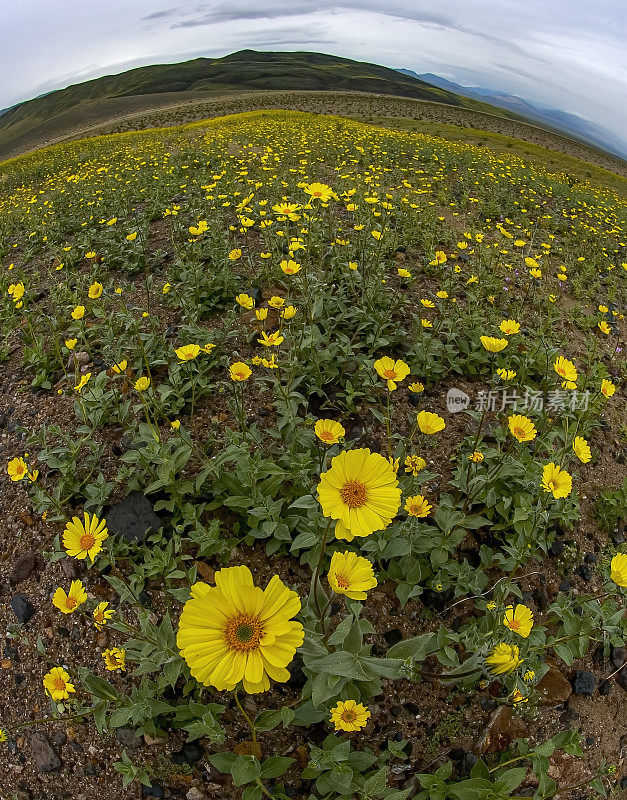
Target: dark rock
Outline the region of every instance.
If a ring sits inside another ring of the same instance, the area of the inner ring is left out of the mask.
[[[62,748],[66,744],[67,740],[67,735],[66,731],[61,728],[58,728],[50,734],[50,739],[55,748]]]
[[[573,691],[570,683],[555,665],[551,665],[547,673],[542,677],[537,686],[538,691],[542,697],[540,701],[540,705],[555,707],[567,701]]]
[[[581,564],[576,570],[576,574],[577,574],[586,581],[589,581],[592,577],[592,571],[587,564]]]
[[[596,740],[592,737],[587,737],[586,740],[586,744],[589,748],[590,747],[594,746]]]
[[[305,674],[303,669],[304,663],[302,655],[298,651],[290,664],[290,677],[287,683],[289,687],[296,691],[300,691],[304,687],[308,677]]]
[[[157,784],[151,784],[151,786],[146,786],[140,783],[142,791],[142,795],[150,797],[163,798],[164,796],[164,791],[162,787]]]
[[[527,731],[526,723],[520,718],[513,716],[511,710],[508,706],[499,706],[492,716],[482,736],[477,745],[477,752],[482,755],[484,754],[502,752],[515,738],[525,738]]]
[[[402,632],[398,629],[393,629],[382,633],[385,640],[390,647],[401,641],[403,638]]]
[[[585,563],[590,564],[592,564],[597,563],[598,559],[598,555],[591,553],[586,555],[584,559]]]
[[[20,594],[11,599],[11,606],[19,622],[25,625],[37,611],[33,605],[24,594]]]
[[[469,774],[472,768],[476,763],[478,759],[474,753],[470,752],[465,752],[462,760],[461,767],[463,774]]]
[[[152,605],[152,599],[150,595],[147,591],[143,590],[138,594],[138,599],[142,606],[149,609]]]
[[[570,583],[566,582],[568,581],[563,581],[560,585],[558,590],[562,592],[566,592],[570,591],[571,587]]]
[[[62,766],[61,760],[53,747],[51,742],[43,731],[35,731],[31,736],[29,740],[30,749],[32,757],[40,773],[45,773],[60,770]]]
[[[117,729],[115,734],[118,741],[125,747],[135,748],[139,746],[142,740],[137,737],[136,733],[133,729],[121,727]]]
[[[9,575],[9,580],[12,585],[15,585],[25,580],[33,574],[38,569],[38,563],[37,554],[31,551],[22,555],[15,563],[11,572]]]
[[[625,691],[627,691],[627,669],[622,669],[616,676],[616,682],[619,686],[619,687]]]
[[[620,786],[621,789],[627,789],[627,776],[626,776],[621,779]]]
[[[452,587],[440,592],[430,589],[426,589],[422,594],[420,598],[424,605],[434,610],[441,610],[450,602],[454,594],[454,587]]]
[[[555,556],[560,556],[564,549],[564,542],[559,539],[555,539],[550,546],[548,551],[550,555]]]
[[[600,683],[599,688],[599,692],[602,696],[606,696],[610,694],[612,690],[612,685],[609,680],[605,680]]]
[[[612,646],[610,652],[610,658],[613,665],[615,669],[620,669],[625,663],[627,659],[627,652],[625,648]]]
[[[410,701],[409,701],[404,704],[405,709],[411,714],[416,715],[420,715],[421,711],[420,707],[416,704]]]
[[[581,670],[577,670],[573,682],[573,692],[578,695],[585,695],[590,696],[593,694],[596,684],[596,680],[593,674],[589,672]]]
[[[110,533],[120,535],[128,541],[137,542],[143,542],[147,535],[155,534],[163,525],[162,520],[154,511],[152,504],[141,492],[133,492],[113,507],[106,517],[107,527]]]
[[[204,751],[200,745],[195,742],[189,742],[184,745],[182,749],[172,754],[172,761],[176,764],[180,766],[184,764],[188,764],[192,765],[197,763],[204,755]]]
[[[60,566],[61,571],[66,578],[74,579],[78,578],[80,574],[81,566],[78,562],[69,558],[67,558],[61,561]]]
[[[481,706],[483,710],[490,711],[494,710],[497,706],[496,701],[490,698],[485,698],[481,700]]]

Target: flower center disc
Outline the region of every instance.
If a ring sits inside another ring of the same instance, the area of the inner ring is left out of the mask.
[[[348,481],[343,487],[341,491],[341,497],[343,502],[351,508],[357,508],[365,505],[367,497],[367,491],[365,485],[357,481]]]
[[[339,574],[335,574],[337,575],[335,576],[338,586],[344,589],[348,589],[349,587],[349,582],[347,578],[343,575]]]
[[[384,377],[387,379],[391,380],[395,378],[396,374],[394,370],[393,369],[389,369],[384,371]]]
[[[514,435],[518,438],[522,438],[525,436],[525,432],[523,428],[517,427],[515,428],[514,429]]]
[[[229,622],[225,630],[225,635],[228,645],[233,649],[241,651],[247,651],[258,648],[262,632],[261,625],[259,619],[246,614],[240,614]]]
[[[342,717],[343,721],[348,723],[352,723],[356,720],[356,715],[354,711],[348,710],[344,710],[343,714],[342,712]]]
[[[509,626],[511,630],[518,630],[520,627],[520,622],[517,620],[513,619],[509,622]]]
[[[95,543],[95,539],[93,535],[86,533],[80,539],[80,546],[82,550],[89,550],[93,547]]]
[[[54,685],[55,689],[60,691],[64,691],[66,687],[65,681],[61,678],[57,678],[56,680],[55,678]]]

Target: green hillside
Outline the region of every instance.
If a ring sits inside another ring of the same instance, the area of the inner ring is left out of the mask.
[[[109,113],[112,105],[121,115],[140,106],[143,111],[151,95],[156,105],[161,105],[160,98],[172,98],[171,102],[183,102],[189,97],[218,94],[231,90],[313,90],[358,91],[391,95],[442,103],[489,113],[513,119],[523,119],[513,113],[495,108],[480,101],[469,99],[382,66],[318,53],[300,52],[261,52],[245,50],[217,59],[201,58],[181,63],[148,66],[74,85],[22,103],[0,116],[0,157],[19,143],[28,144],[25,149],[36,145],[29,141],[36,133],[42,142],[52,138],[74,120],[80,129],[88,117],[90,123],[98,122],[98,113]]]

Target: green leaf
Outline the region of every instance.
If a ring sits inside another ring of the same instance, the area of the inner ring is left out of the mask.
[[[412,659],[415,661],[423,661],[429,654],[435,650],[437,646],[435,633],[428,633],[403,641],[399,642],[391,647],[386,654],[388,658],[405,660]]]
[[[257,758],[253,756],[239,755],[231,766],[231,775],[236,786],[241,786],[254,780],[261,775],[261,765]]]
[[[280,757],[276,756],[268,759],[261,764],[261,773],[260,777],[266,779],[279,777],[294,763],[294,759],[286,757]]]
[[[347,764],[339,764],[334,767],[326,777],[333,789],[340,794],[348,794],[350,793],[353,776],[353,771]]]
[[[311,509],[316,509],[318,506],[317,502],[314,496],[310,494],[300,497],[291,504],[288,509],[298,508]]]

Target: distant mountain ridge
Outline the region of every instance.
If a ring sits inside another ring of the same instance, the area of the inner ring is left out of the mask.
[[[605,142],[580,132],[568,132],[554,117],[549,121],[541,117],[539,109],[512,96],[504,106],[500,94],[471,96],[465,88],[451,83],[455,91],[435,83],[444,80],[430,74],[431,83],[409,70],[401,70],[322,53],[242,50],[220,58],[200,58],[180,63],[152,65],[94,79],[49,92],[4,110],[0,115],[0,160],[94,129],[105,123],[162,108],[253,92],[355,92],[442,104],[459,109],[461,113],[476,112],[516,123],[527,123],[595,147],[614,152]]]
[[[464,87],[432,73],[419,74],[410,69],[398,69],[400,73],[440,88],[466,97],[485,101],[492,105],[518,114],[536,123],[573,137],[625,159],[627,155],[627,143],[601,126],[583,119],[573,114],[539,104],[534,104],[516,95],[481,87]]]
[[[185,62],[142,67],[72,85],[60,90],[53,91],[19,104],[7,110],[0,120],[0,134],[9,127],[22,128],[25,122],[35,123],[65,112],[82,103],[106,99],[153,94],[213,91],[217,89],[320,90],[350,90],[402,96],[459,106],[485,112],[495,111],[488,103],[452,93],[387,67],[325,54],[309,52],[268,52],[244,50],[219,58],[200,58]],[[506,116],[512,118],[512,113],[506,110]]]

